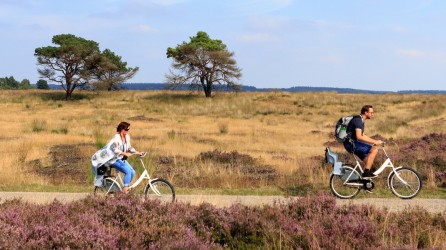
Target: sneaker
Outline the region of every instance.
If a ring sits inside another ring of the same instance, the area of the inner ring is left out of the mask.
[[[368,179],[377,177],[378,176],[369,171],[367,171],[363,173],[362,176],[363,178]]]

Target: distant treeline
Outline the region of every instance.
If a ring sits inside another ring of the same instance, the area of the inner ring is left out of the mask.
[[[20,82],[16,80],[13,76],[8,77],[0,78],[0,90],[5,90],[5,89],[9,90],[30,89],[36,88],[39,89],[48,89],[50,88],[45,80],[40,80],[35,84],[31,84],[29,80],[28,79],[24,79]]]
[[[32,88],[32,87],[29,80],[28,79],[24,79],[20,82],[16,80],[15,80],[13,76],[8,77],[0,78],[0,89],[28,89]]]
[[[366,90],[347,88],[321,87],[298,86],[287,88],[259,88],[252,86],[242,86],[240,91],[249,92],[259,92],[274,91],[297,92],[326,92],[349,93],[383,94],[390,93],[415,94],[417,93],[421,94],[446,94],[446,90],[413,90],[391,91],[380,91]],[[161,83],[122,83],[122,89],[131,90],[163,90],[168,89],[169,84]],[[185,85],[175,90],[190,90],[190,85]],[[59,85],[55,85],[49,84],[50,88],[55,89],[61,89]],[[215,91],[219,91],[218,89]]]

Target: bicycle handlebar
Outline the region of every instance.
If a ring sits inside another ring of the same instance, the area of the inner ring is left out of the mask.
[[[133,155],[137,155],[141,158],[144,158],[147,154],[147,152],[141,152],[141,154],[133,153],[131,154]]]
[[[380,146],[384,147],[387,143],[388,142],[382,141],[381,144],[379,144],[379,147]],[[378,145],[378,144],[373,144],[374,146],[378,146]]]

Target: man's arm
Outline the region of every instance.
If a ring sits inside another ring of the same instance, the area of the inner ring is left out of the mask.
[[[371,144],[375,145],[379,145],[383,143],[382,142],[381,140],[375,140],[362,133],[362,130],[360,129],[356,129],[355,132],[357,140],[365,142]]]

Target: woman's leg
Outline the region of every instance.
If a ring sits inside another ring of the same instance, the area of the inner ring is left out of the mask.
[[[126,163],[127,169],[130,169],[129,174],[129,183],[130,183],[132,179],[133,179],[135,175],[135,171],[132,166],[127,162],[129,161],[124,161],[125,165]]]
[[[125,174],[123,182],[124,186],[124,187],[128,187],[135,173],[135,172],[129,163],[125,161],[119,160],[112,165],[117,169],[117,170],[124,173]]]

